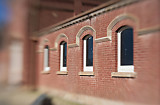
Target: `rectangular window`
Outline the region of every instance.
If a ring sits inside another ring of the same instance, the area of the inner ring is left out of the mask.
[[[60,71],[67,71],[67,43],[63,42],[60,46]]]
[[[117,35],[118,35],[118,72],[134,72],[133,59],[133,29],[131,28],[125,27],[123,28],[119,31]]]
[[[128,29],[128,30],[123,31],[121,34],[121,63],[122,67],[124,65],[133,65],[133,34],[132,36],[133,32],[133,31]]]
[[[93,37],[89,37],[86,41],[87,41],[86,48],[87,46],[86,50],[87,48],[86,57],[86,66],[93,66]]]
[[[92,36],[85,38],[83,41],[83,71],[92,71],[93,73],[93,37]]]
[[[50,70],[49,63],[49,47],[47,45],[44,50],[44,71],[49,71]]]
[[[67,63],[66,61],[67,59],[67,44],[66,42],[63,46],[63,67],[66,67]]]

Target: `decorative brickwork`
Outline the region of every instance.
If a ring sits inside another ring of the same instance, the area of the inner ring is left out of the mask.
[[[50,30],[46,31],[46,35],[40,36],[39,39],[40,43],[45,38],[49,40],[48,45],[52,48],[50,52],[50,74],[44,75],[41,73],[43,62],[43,54],[37,54],[38,59],[37,61],[38,87],[47,87],[51,88],[65,91],[78,94],[90,95],[91,96],[100,97],[116,101],[131,102],[142,104],[158,105],[160,96],[159,91],[159,82],[160,78],[159,73],[159,51],[160,53],[159,44],[159,35],[160,33],[159,28],[153,28],[155,27],[159,27],[159,11],[158,13],[159,5],[158,6],[159,0],[143,0],[129,5],[124,5],[111,11],[108,11],[101,14],[85,20],[60,29],[56,30],[52,32]],[[133,54],[134,73],[117,73],[117,31],[122,27],[127,25],[133,28]],[[83,73],[83,49],[82,38],[89,34],[93,36],[93,73]],[[67,50],[67,72],[59,72],[60,68],[60,54],[59,45],[61,41],[66,41],[68,45]],[[58,74],[66,74],[64,75],[56,75]],[[40,44],[36,46],[38,47]]]

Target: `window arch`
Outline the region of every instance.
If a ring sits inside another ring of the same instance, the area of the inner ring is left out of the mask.
[[[139,21],[137,17],[132,14],[127,14],[129,13],[125,14],[127,13],[123,14],[121,14],[115,17],[110,23],[107,28],[107,37],[111,39],[109,40],[112,40],[112,30],[118,23],[123,21],[127,19],[129,19],[129,21],[134,23],[134,26],[135,24],[138,29],[139,25],[139,22],[137,21]],[[124,23],[125,23],[125,22],[124,21]],[[127,22],[127,24],[128,24],[128,23]]]
[[[67,43],[64,41],[63,40],[60,44],[60,71],[67,71]]]
[[[59,34],[56,38],[56,39],[54,43],[54,50],[57,50],[59,45],[59,40],[60,42],[61,38],[65,38],[66,40],[67,41],[68,41],[68,37],[63,33]]]
[[[78,32],[76,36],[76,44],[75,42],[74,46],[79,46],[81,37],[83,33],[87,31],[91,31],[90,35],[91,33],[96,39],[96,31],[92,26],[86,25],[87,26],[83,26]]]
[[[117,39],[118,37],[118,72],[134,72],[133,57],[133,28],[128,26],[125,26],[119,29],[117,35],[118,35]]]
[[[47,44],[44,48],[44,71],[49,71],[50,70],[49,63],[49,46]]]
[[[89,35],[86,35],[83,39],[83,71],[93,71],[93,36]]]

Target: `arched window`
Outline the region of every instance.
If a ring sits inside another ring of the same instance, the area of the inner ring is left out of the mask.
[[[124,27],[122,27],[118,32],[118,72],[134,72],[133,59],[133,28],[126,26]]]
[[[67,43],[63,41],[62,43],[61,41],[60,48],[60,71],[67,71]]]
[[[49,63],[49,46],[47,44],[44,49],[44,71],[49,71],[50,70]]]
[[[90,35],[88,35],[84,37],[83,40],[83,71],[93,71],[93,37]]]

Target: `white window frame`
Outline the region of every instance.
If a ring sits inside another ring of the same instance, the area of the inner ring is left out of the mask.
[[[129,27],[124,27],[122,28],[121,28],[117,34],[118,42],[118,72],[134,72],[134,65],[131,65],[121,66],[121,35],[122,31],[123,31],[128,28],[131,28]]]
[[[63,57],[64,53],[63,55],[64,46],[63,48],[64,44],[61,44],[60,47],[60,71],[67,71],[67,67],[63,67]],[[67,66],[67,65],[66,64],[66,66]]]
[[[87,60],[86,56],[87,52],[86,54],[87,50],[87,39],[84,39],[83,42],[83,71],[86,72],[93,72],[93,66],[86,66],[86,60]]]
[[[48,48],[44,48],[44,71],[49,71],[50,69],[49,64],[48,60],[49,62],[49,49]]]

